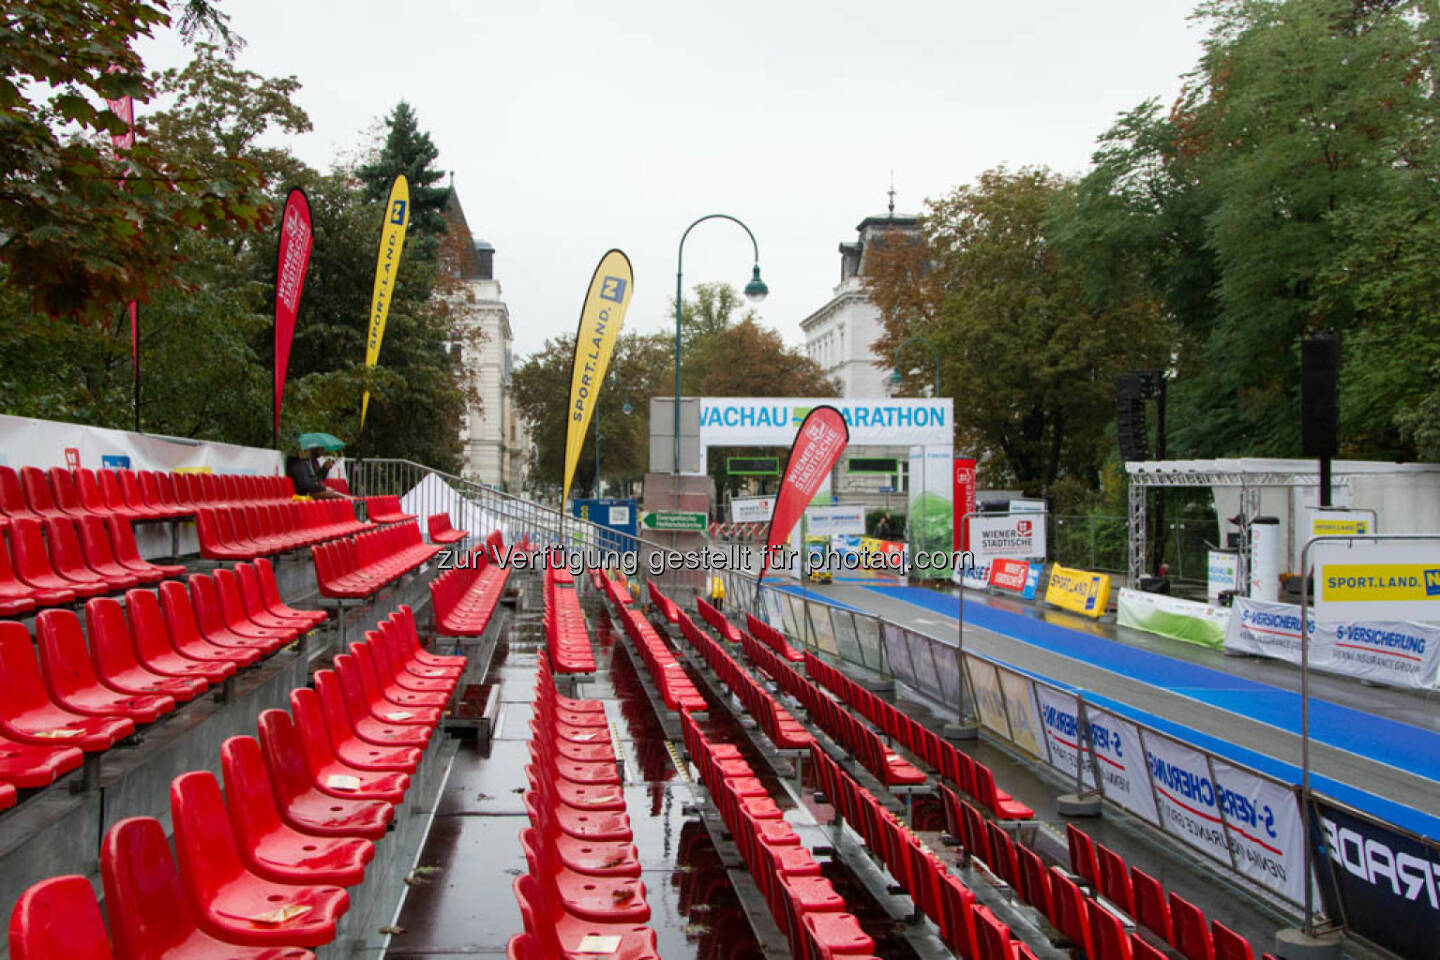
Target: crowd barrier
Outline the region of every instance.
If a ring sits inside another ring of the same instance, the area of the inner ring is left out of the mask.
[[[726,596],[759,604],[756,612],[807,648],[897,680],[949,711],[968,697],[984,730],[1075,783],[1078,794],[1096,796],[1166,834],[1248,885],[1296,906],[1303,904],[1303,830],[1297,788],[1097,705],[1079,688],[1055,683],[967,650],[962,656],[953,641],[946,641],[874,616],[807,596],[761,587],[732,573]]]

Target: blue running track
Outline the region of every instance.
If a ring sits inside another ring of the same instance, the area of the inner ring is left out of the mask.
[[[980,604],[966,607],[966,624],[976,626],[1295,734],[1300,734],[1300,696],[1296,693],[1026,616]],[[1440,781],[1440,734],[1313,697],[1310,704],[1310,732],[1313,740],[1428,779]],[[1087,699],[1258,770],[1294,783],[1299,783],[1299,767],[1088,692]],[[1426,836],[1440,836],[1440,818],[1311,773],[1315,790]],[[865,589],[915,605],[955,620],[960,612],[958,598],[920,587],[869,586]]]

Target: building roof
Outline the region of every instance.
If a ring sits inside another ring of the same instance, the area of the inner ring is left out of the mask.
[[[483,278],[477,250],[480,244],[474,241],[456,190],[452,185],[449,192],[443,214],[450,237],[455,241],[451,248],[452,254],[458,261],[455,265],[462,280],[475,280]]]

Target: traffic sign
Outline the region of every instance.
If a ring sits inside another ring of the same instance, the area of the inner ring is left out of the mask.
[[[685,532],[704,532],[707,527],[707,514],[703,512],[655,511],[646,514],[643,518],[643,524],[646,528],[662,531]]]

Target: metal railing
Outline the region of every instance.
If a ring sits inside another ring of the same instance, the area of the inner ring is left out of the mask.
[[[1251,889],[1259,888],[1275,903],[1299,908],[1304,903],[1302,822],[1297,787],[1098,705],[1086,691],[1048,680],[972,651],[959,652],[956,643],[870,614],[766,586],[758,591],[737,574],[729,574],[726,593],[815,652],[899,681],[945,712],[960,714],[962,690],[973,691],[975,718],[985,730],[1025,756],[1071,781],[1078,796],[1098,797],[1201,856]]]

